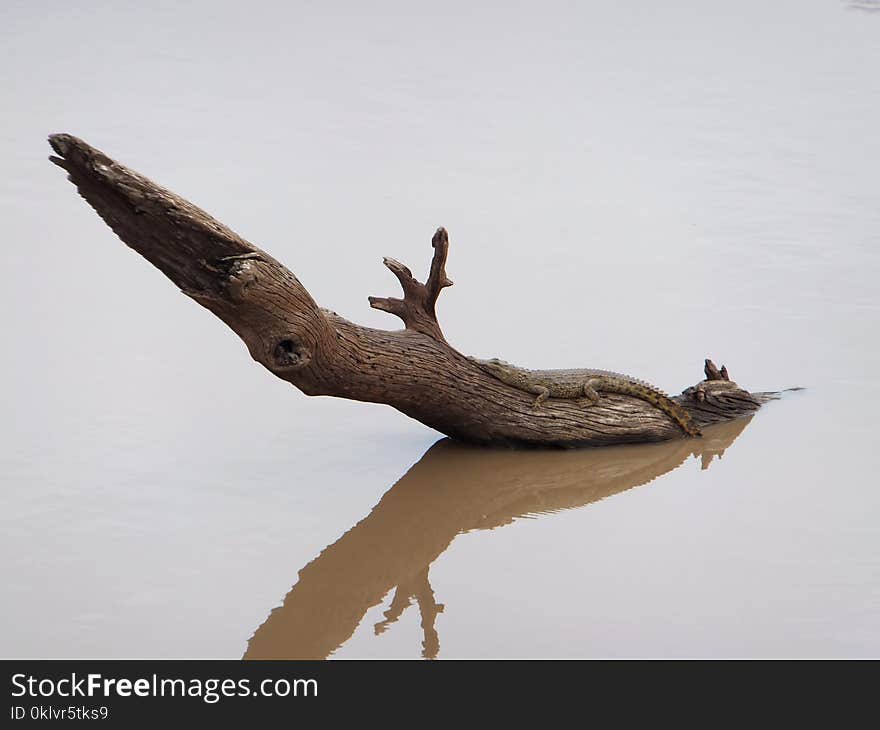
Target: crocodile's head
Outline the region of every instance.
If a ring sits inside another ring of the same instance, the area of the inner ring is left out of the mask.
[[[492,358],[487,360],[483,360],[482,364],[486,370],[495,373],[509,372],[512,368],[511,364],[498,358]]]

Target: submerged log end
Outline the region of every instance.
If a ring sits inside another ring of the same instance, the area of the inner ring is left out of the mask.
[[[778,393],[752,393],[742,388],[730,379],[726,366],[718,368],[711,359],[706,359],[704,365],[705,379],[686,389],[675,399],[689,411],[699,426],[741,417],[754,413],[763,404],[778,397]]]

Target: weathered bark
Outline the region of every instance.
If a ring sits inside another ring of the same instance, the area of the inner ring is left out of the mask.
[[[446,342],[436,318],[435,304],[440,291],[452,284],[445,271],[449,237],[441,227],[432,238],[433,258],[427,283],[418,282],[405,265],[387,257],[384,264],[398,277],[404,292],[403,299],[370,297],[370,306],[400,316],[406,329],[387,331],[360,326],[318,306],[294,274],[265,252],[231,231],[195,206],[70,135],[60,134],[48,138],[57,155],[49,158],[67,171],[82,196],[126,244],[156,266],[188,296],[215,314],[241,337],[255,361],[309,395],[330,395],[363,401],[384,403],[455,439],[479,443],[548,446],[601,445],[664,440],[681,436],[680,429],[661,412],[641,400],[622,395],[604,394],[600,403],[587,408],[582,400],[551,399],[540,409],[533,408],[534,396],[510,387],[489,376]],[[764,398],[748,393],[707,367],[707,379],[677,398],[701,426],[753,413]]]

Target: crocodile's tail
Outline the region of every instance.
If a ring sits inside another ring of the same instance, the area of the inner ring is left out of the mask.
[[[652,404],[667,415],[688,435],[692,437],[701,437],[702,433],[689,413],[681,406],[660,390],[641,382],[627,382],[613,378],[598,377],[590,381],[596,390],[619,393],[636,397]]]
[[[655,405],[679,425],[686,434],[692,437],[702,437],[702,432],[697,426],[692,417],[686,410],[675,401],[664,394],[660,394]]]

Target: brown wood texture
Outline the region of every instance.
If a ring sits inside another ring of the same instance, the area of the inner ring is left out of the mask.
[[[318,305],[294,274],[285,266],[190,203],[69,134],[55,134],[48,139],[56,154],[49,158],[64,169],[81,194],[121,240],[161,270],[185,294],[220,318],[243,340],[255,361],[309,395],[327,395],[385,404],[453,438],[471,443],[565,447],[660,441],[683,436],[679,428],[667,416],[649,404],[627,395],[603,394],[599,404],[588,406],[585,400],[551,399],[540,408],[533,408],[534,396],[508,386],[486,373],[446,342],[436,317],[435,304],[442,289],[451,285],[445,269],[449,245],[447,231],[439,228],[432,238],[433,255],[428,280],[422,284],[405,265],[386,257],[385,264],[400,281],[404,298],[370,297],[370,306],[400,316],[406,328],[390,332],[357,325]],[[726,368],[718,369],[707,359],[704,380],[675,398],[701,426],[740,417],[756,411],[771,394],[750,394],[728,379]]]

